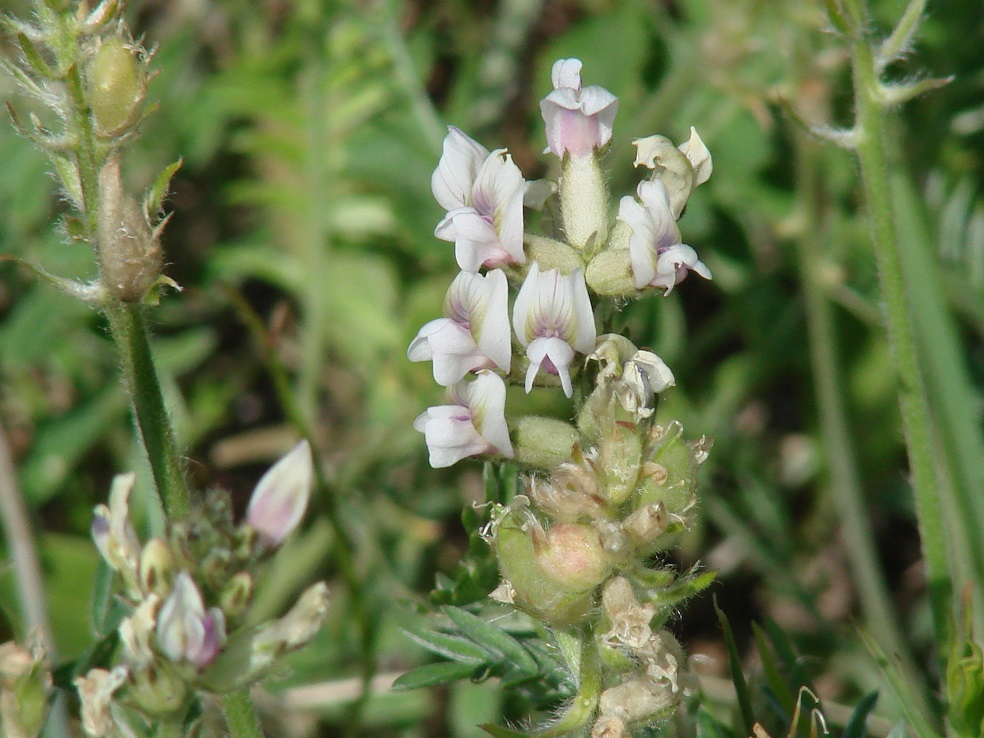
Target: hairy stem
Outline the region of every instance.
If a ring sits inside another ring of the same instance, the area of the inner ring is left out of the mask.
[[[265,738],[251,698],[247,689],[242,689],[223,695],[222,702],[231,738]]]
[[[862,173],[872,240],[878,265],[879,279],[889,343],[893,354],[898,384],[898,391],[926,570],[926,575],[936,640],[942,657],[950,640],[952,617],[952,588],[942,513],[936,494],[930,409],[918,362],[912,309],[906,294],[885,150],[884,131],[884,110],[878,98],[878,79],[870,40],[860,31],[868,22],[864,0],[849,0],[846,6],[858,31],[851,40],[851,59],[857,109],[857,137],[856,150]]]

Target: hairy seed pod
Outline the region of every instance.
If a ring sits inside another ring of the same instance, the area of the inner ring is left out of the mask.
[[[99,175],[98,244],[102,283],[108,291],[121,301],[130,303],[141,301],[160,276],[163,264],[162,252],[155,233],[138,204],[123,188],[120,176],[119,159],[114,157],[106,163]]]

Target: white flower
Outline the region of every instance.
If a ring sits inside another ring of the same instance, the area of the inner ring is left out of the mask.
[[[135,483],[135,475],[130,473],[116,475],[112,482],[108,507],[102,504],[96,506],[91,531],[94,542],[103,557],[113,570],[120,572],[129,587],[136,584],[141,545],[129,519],[128,500]]]
[[[437,202],[449,212],[434,230],[437,237],[454,243],[457,263],[462,270],[475,273],[483,266],[492,268],[514,263],[525,264],[523,248],[523,204],[525,184],[521,173],[504,148],[490,152],[457,128],[449,126],[449,132],[444,141],[442,158],[432,177],[432,190]]]
[[[634,166],[643,166],[654,170],[653,179],[659,180],[666,186],[670,203],[670,210],[678,220],[694,188],[707,181],[712,173],[713,167],[710,153],[697,133],[692,126],[689,140],[677,146],[664,136],[652,136],[632,141],[637,150]]]
[[[554,63],[551,75],[554,90],[540,102],[541,113],[545,123],[548,146],[547,150],[562,158],[565,153],[575,157],[584,157],[607,144],[611,138],[614,119],[618,108],[618,98],[607,90],[599,86],[582,87],[580,72],[583,64],[577,59],[561,59]]]
[[[496,374],[482,370],[473,382],[464,381],[448,389],[447,397],[449,404],[429,408],[414,420],[414,428],[423,433],[430,452],[430,465],[435,468],[447,467],[466,457],[484,454],[499,454],[511,459],[514,453],[504,415],[506,390],[503,380]]]
[[[511,360],[511,339],[508,312],[508,284],[503,270],[496,269],[484,275],[462,271],[452,283],[445,299],[444,312],[446,317],[428,322],[420,330],[408,349],[407,356],[412,361],[433,360],[434,381],[445,387],[456,384],[470,371],[497,367],[505,372],[509,371]]]
[[[203,669],[214,660],[226,639],[224,613],[218,608],[212,607],[206,613],[201,595],[188,572],[181,572],[176,576],[171,594],[163,604],[158,615],[156,633],[158,644],[163,652],[173,662],[187,661]]]
[[[305,512],[310,496],[313,473],[313,464],[309,442],[305,440],[297,444],[289,453],[279,460],[261,477],[252,494],[246,515],[246,522],[254,528],[268,545],[277,546],[295,529]]]
[[[693,270],[706,279],[711,279],[710,270],[699,260],[695,251],[689,246],[681,243],[681,234],[671,211],[669,197],[665,186],[660,180],[639,182],[637,190],[641,203],[628,196],[621,198],[617,218],[630,226],[629,250],[635,288],[641,289],[647,286],[663,287],[668,295],[673,287],[685,278],[688,270]]]
[[[98,738],[112,734],[114,720],[111,711],[111,704],[114,692],[126,682],[128,675],[127,668],[118,666],[109,671],[97,668],[91,670],[84,676],[78,676],[73,680],[78,691],[81,704],[81,716],[84,730],[87,735]]]
[[[525,386],[527,393],[531,389],[536,375],[541,369],[551,374],[559,375],[564,392],[569,397],[573,394],[569,368],[576,352],[587,354],[594,350],[596,334],[593,314],[583,272],[579,269],[564,277],[557,268],[540,273],[538,262],[534,262],[516,298],[513,316],[513,326],[519,342],[525,347],[530,364],[527,372]]]

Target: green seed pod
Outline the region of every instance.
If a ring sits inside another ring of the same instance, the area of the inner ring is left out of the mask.
[[[97,130],[102,133],[114,132],[124,126],[133,113],[134,107],[138,104],[143,86],[143,71],[132,50],[125,45],[122,40],[116,37],[110,37],[101,44],[92,61],[89,71],[90,97],[93,114]]]
[[[552,625],[565,626],[579,623],[589,614],[594,602],[594,589],[601,580],[590,583],[603,568],[597,561],[589,562],[585,571],[574,571],[573,580],[564,575],[573,573],[563,564],[561,551],[549,552],[549,546],[542,540],[538,552],[531,534],[544,535],[542,529],[535,531],[524,531],[515,515],[502,522],[496,531],[495,548],[500,570],[504,579],[512,585],[514,592],[514,604],[520,609]],[[602,555],[601,546],[595,533],[594,557],[588,553],[585,558],[590,559]],[[549,574],[542,565],[545,559],[550,570]],[[562,577],[562,584],[558,581],[557,576]]]
[[[571,459],[573,448],[578,441],[578,434],[575,428],[566,422],[550,418],[533,416],[523,416],[515,424],[512,435],[517,462],[549,471],[562,463]]]

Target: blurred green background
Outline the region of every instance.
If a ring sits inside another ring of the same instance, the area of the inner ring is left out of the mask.
[[[168,204],[174,215],[164,237],[168,274],[184,287],[154,310],[155,350],[195,484],[225,486],[243,506],[257,478],[294,438],[270,363],[286,368],[293,403],[318,432],[366,596],[381,687],[364,710],[364,735],[478,736],[477,723],[523,716],[522,701],[501,695],[496,681],[391,695],[384,681],[429,658],[399,628],[419,615],[437,572],[452,572],[469,545],[460,510],[483,497],[480,463],[432,471],[412,418],[443,397],[426,364],[409,364],[404,351],[421,324],[439,315],[445,289],[456,272],[452,247],[432,237],[442,213],[429,191],[447,123],[457,125],[489,148],[508,147],[527,179],[554,175],[538,110],[554,59],[582,58],[585,83],[605,86],[621,100],[608,164],[615,196],[632,192],[640,174],[632,169],[632,139],[660,132],[682,142],[694,124],[714,156],[714,177],[693,196],[680,228],[716,276],[710,284],[693,277],[666,298],[651,297],[624,306],[619,316],[630,338],[660,354],[678,378],[660,410],[716,444],[703,472],[700,522],[678,554],[681,567],[700,562],[719,573],[718,583],[680,612],[673,627],[710,676],[724,676],[727,662],[710,594],[729,616],[741,649],[750,651],[752,621],[773,620],[791,636],[821,697],[850,704],[882,683],[855,630],[871,594],[852,573],[843,486],[833,469],[845,463],[857,472],[857,493],[881,577],[916,664],[927,664],[931,635],[890,355],[880,318],[875,264],[861,210],[858,169],[850,154],[809,138],[784,112],[780,99],[810,123],[851,124],[848,56],[828,27],[822,3],[739,0],[363,0],[149,0],[130,3],[128,22],[157,53],[150,97],[160,103],[123,165],[133,187],[145,187],[163,165],[183,157]],[[113,346],[98,315],[9,263],[0,265],[0,415],[42,553],[51,618],[61,657],[76,657],[89,644],[88,606],[97,555],[87,535],[92,513],[116,471],[135,469],[142,475],[136,515],[152,528],[145,463],[136,449]],[[951,83],[904,106],[888,129],[902,240],[924,258],[927,279],[944,291],[958,348],[930,371],[944,382],[955,375],[964,391],[966,420],[979,434],[984,359],[984,11],[977,0],[934,2],[911,57],[889,70],[897,78],[954,76]],[[259,596],[262,611],[276,614],[310,580],[327,578],[335,595],[332,619],[314,646],[296,656],[290,676],[269,687],[297,708],[283,717],[282,735],[333,735],[353,695],[359,667],[359,629],[337,571],[337,544],[320,499],[301,532],[276,559]],[[63,245],[57,221],[65,208],[40,150],[0,125],[0,251],[68,277],[93,277],[93,257],[84,247]],[[0,563],[1,641],[20,630],[13,578],[6,560]],[[846,411],[846,452],[829,435],[831,398]],[[905,3],[875,1],[873,15],[887,29]],[[20,105],[10,78],[0,75],[1,97]],[[899,708],[885,692],[878,712],[897,718]],[[28,15],[28,2],[7,0],[5,10]]]

